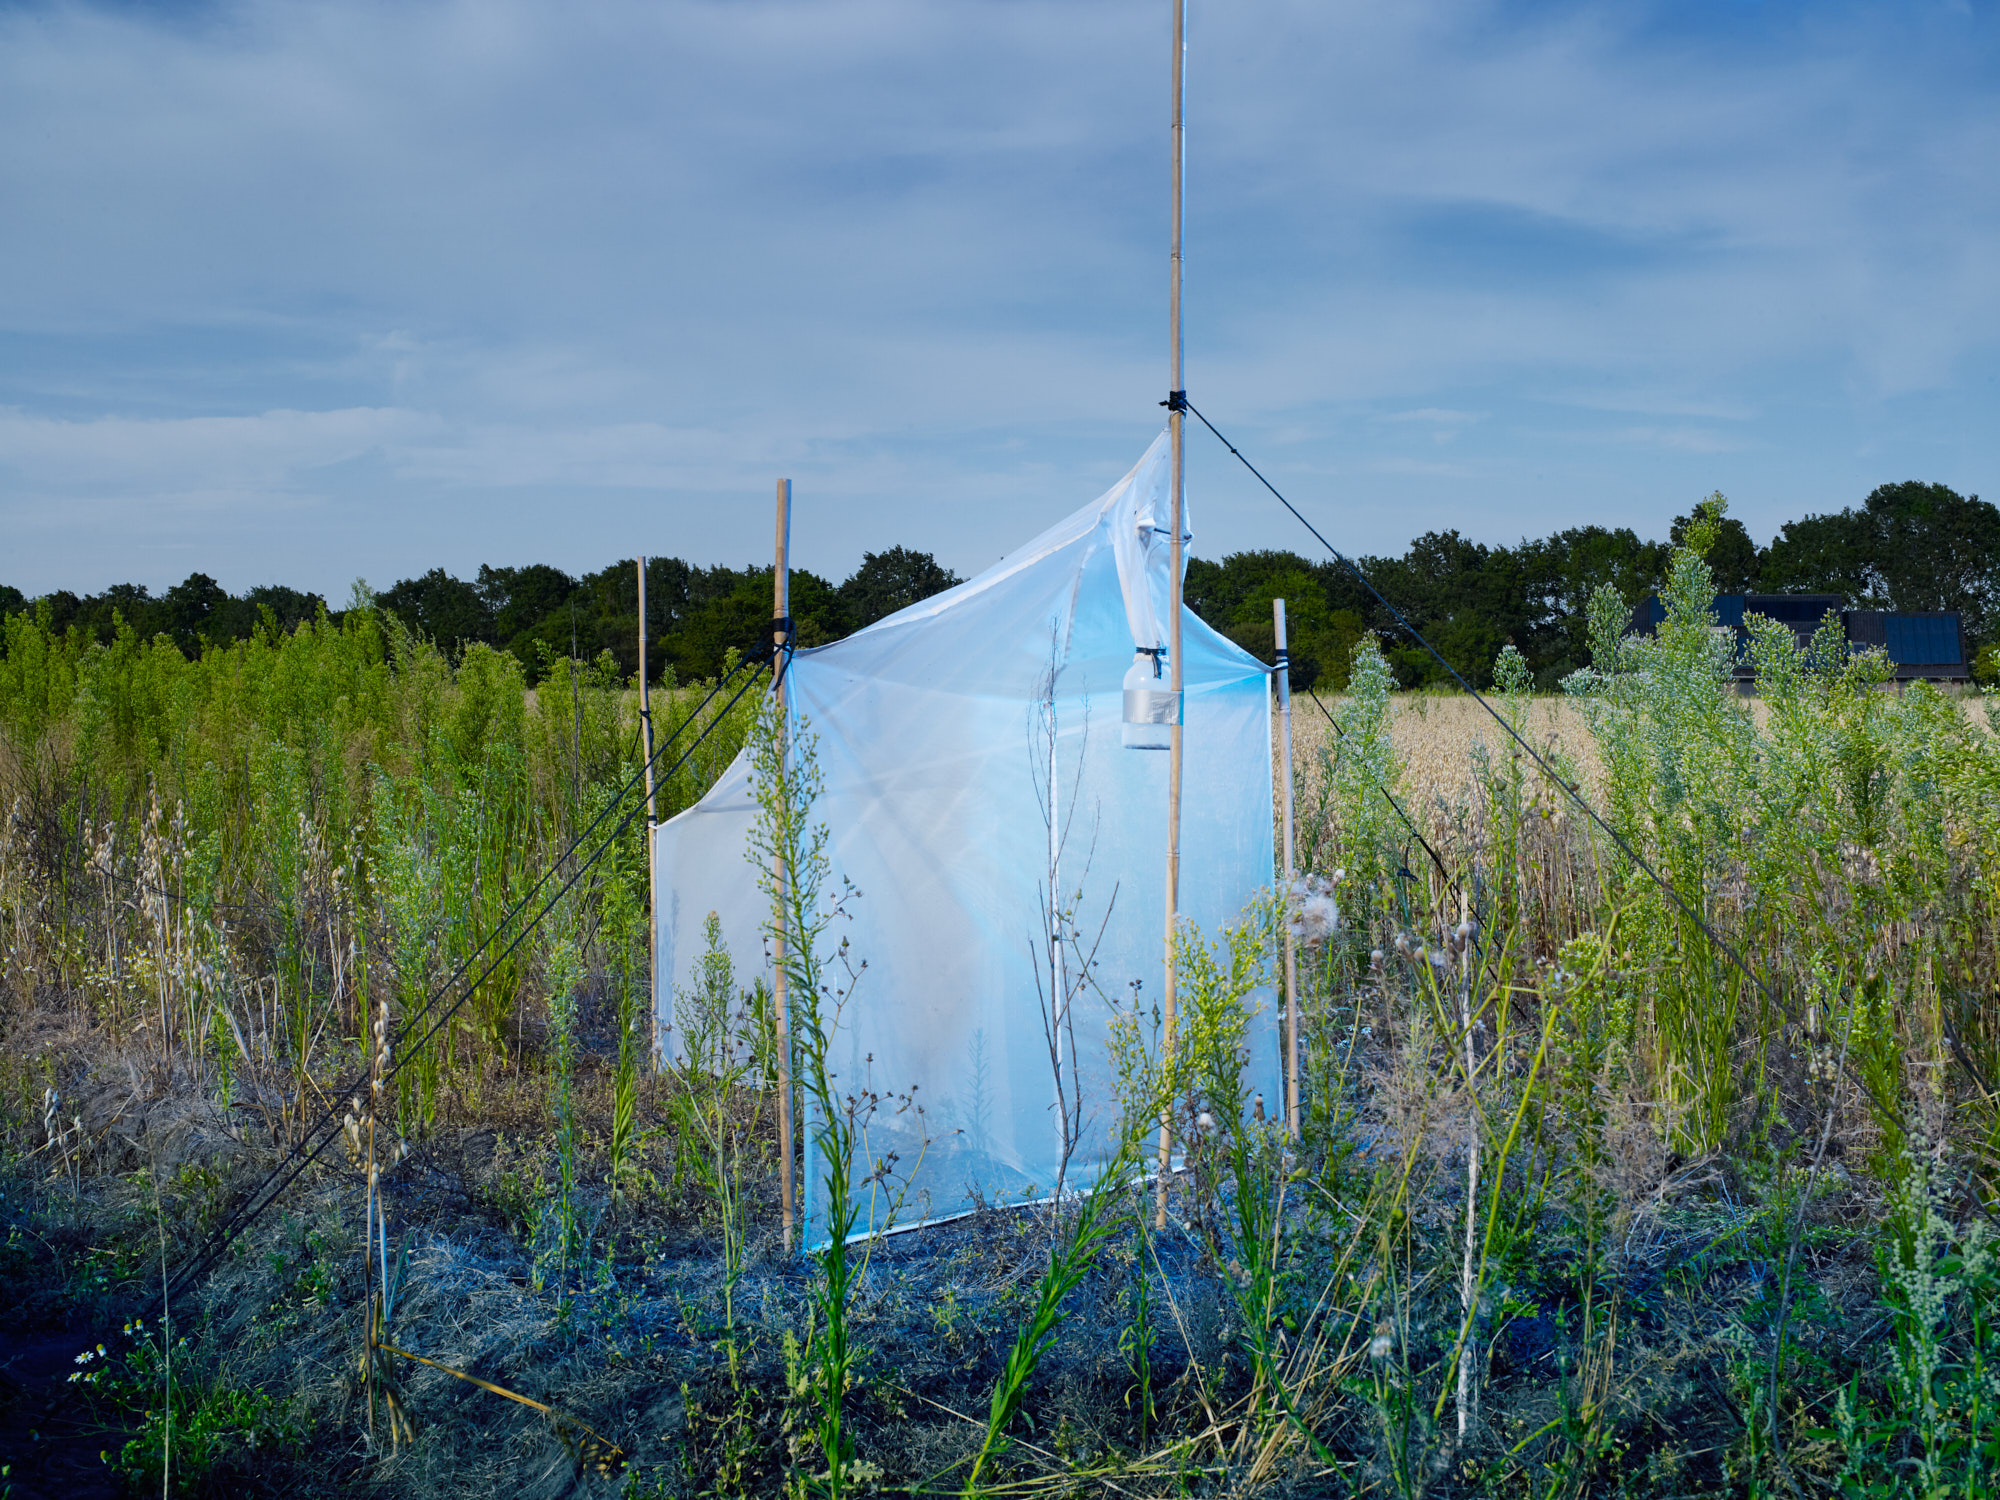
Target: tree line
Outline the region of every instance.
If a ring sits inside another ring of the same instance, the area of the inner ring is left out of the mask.
[[[1664,541],[1642,540],[1632,528],[1578,527],[1512,546],[1478,544],[1451,530],[1423,534],[1401,555],[1355,559],[1376,590],[1477,686],[1487,686],[1500,647],[1515,645],[1545,690],[1588,660],[1585,614],[1591,594],[1609,584],[1631,605],[1657,587],[1690,519],[1678,516]],[[2000,637],[2000,509],[1942,485],[1911,481],[1877,487],[1861,505],[1786,523],[1768,546],[1758,546],[1739,522],[1725,516],[1707,555],[1719,592],[1821,592],[1839,595],[1855,608],[1959,611],[1975,653]],[[358,584],[348,607],[372,604],[454,655],[476,642],[513,653],[533,683],[553,659],[610,657],[624,678],[638,672],[636,569],[628,559],[578,577],[547,565],[483,567],[468,581],[438,568],[374,594]],[[1353,647],[1365,632],[1376,633],[1403,686],[1445,685],[1449,676],[1400,626],[1390,610],[1339,561],[1259,550],[1188,562],[1186,601],[1204,620],[1267,662],[1274,658],[1271,600],[1286,599],[1294,686],[1341,689]],[[32,601],[0,584],[0,614],[34,608],[52,628],[109,643],[122,626],[149,640],[163,635],[191,656],[264,629],[285,633],[329,608],[321,597],[273,584],[232,596],[207,574],[197,573],[158,596],[132,583],[84,597],[62,590]],[[648,674],[652,680],[692,681],[716,676],[727,654],[769,638],[772,568],[712,566],[658,557],[647,562]],[[824,645],[961,581],[930,554],[898,546],[865,555],[856,571],[838,584],[803,568],[791,574],[791,609],[800,645]]]
[[[1333,558],[1311,559],[1289,551],[1241,553],[1217,561],[1191,560],[1185,589],[1189,605],[1208,622],[1266,661],[1273,660],[1272,598],[1285,598],[1294,687],[1344,688],[1352,648],[1365,631],[1377,634],[1402,686],[1444,686],[1450,676],[1399,624],[1384,600],[1476,686],[1489,687],[1495,657],[1509,643],[1521,652],[1543,691],[1588,662],[1587,609],[1591,595],[1608,584],[1631,606],[1659,587],[1672,552],[1686,536],[1691,516],[1673,517],[1666,542],[1643,540],[1630,528],[1576,527],[1510,547],[1474,543],[1453,530],[1423,534],[1399,557],[1361,557],[1355,563],[1374,591]],[[1768,546],[1758,546],[1739,521],[1724,515],[1706,554],[1719,593],[1829,593],[1855,608],[1958,611],[1975,654],[2000,638],[2000,509],[1941,485],[1913,481],[1876,487],[1861,505],[1786,523]]]
[[[202,572],[154,597],[143,585],[121,584],[91,596],[58,591],[32,601],[0,584],[0,615],[33,608],[58,635],[73,630],[108,645],[123,628],[146,640],[165,636],[192,658],[208,645],[223,646],[263,629],[284,634],[323,612],[336,622],[352,607],[374,607],[456,658],[475,643],[506,651],[518,658],[530,683],[540,680],[552,660],[611,658],[620,677],[632,678],[638,670],[636,567],[628,558],[579,577],[549,565],[481,566],[469,581],[437,568],[376,593],[360,582],[344,608],[332,609],[320,595],[264,586],[234,597]],[[717,676],[729,651],[747,649],[771,637],[772,567],[705,567],[675,558],[650,558],[646,570],[649,681],[695,681]],[[853,575],[836,584],[805,568],[790,574],[790,607],[800,645],[824,645],[961,581],[927,554],[898,546],[865,556]]]

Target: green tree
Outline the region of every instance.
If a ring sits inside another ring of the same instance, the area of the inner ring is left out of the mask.
[[[1630,528],[1612,529],[1591,525],[1563,530],[1542,541],[1523,541],[1517,549],[1528,622],[1523,639],[1514,640],[1543,691],[1590,660],[1588,603],[1599,588],[1611,587],[1630,607],[1657,586],[1670,549],[1660,543],[1644,541]]]
[[[880,553],[865,553],[857,570],[839,586],[838,593],[852,623],[850,628],[858,629],[963,582],[957,575],[939,565],[932,554],[910,550],[899,545]]]
[[[455,660],[472,642],[492,643],[493,618],[475,585],[454,577],[441,568],[433,568],[417,579],[404,579],[376,597],[377,606],[401,619],[413,632],[433,641]]]
[[[1941,484],[1907,481],[1876,487],[1861,506],[1786,524],[1767,552],[1762,577],[1767,589],[1839,593],[1858,605],[1901,610],[1951,610],[1959,613],[1968,636],[1976,643],[1989,642],[2000,629],[2000,510],[1976,496],[1963,496]]]
[[[1910,481],[1876,487],[1863,503],[1874,545],[1871,571],[1876,590],[1899,610],[1948,610],[1960,612],[1967,634],[1982,642],[1992,638],[2000,610],[2000,510],[1976,496],[1965,497],[1941,484]]]
[[[1321,572],[1300,555],[1285,550],[1233,554],[1219,564],[1196,559],[1190,562],[1184,596],[1197,614],[1247,651],[1267,663],[1275,663],[1275,635],[1272,602],[1280,597],[1286,601],[1290,681],[1296,691],[1317,686],[1337,692],[1345,688],[1352,651],[1364,628],[1358,612],[1333,607]]]
[[[168,590],[162,601],[162,626],[178,646],[189,655],[197,654],[202,643],[209,638],[220,608],[229,602],[230,596],[213,578],[204,573],[197,572]]]
[[[326,603],[320,595],[273,584],[253,587],[240,597],[225,595],[211,613],[208,637],[219,643],[248,639],[264,621],[265,611],[269,612],[271,628],[281,635],[292,634],[303,624],[316,618]]]
[[[1857,604],[1884,604],[1871,587],[1873,541],[1866,518],[1848,509],[1831,515],[1811,515],[1784,525],[1767,550],[1761,574],[1762,588],[1772,592],[1821,592],[1838,594]]]
[[[567,652],[569,637],[564,612],[578,581],[567,573],[548,565],[534,564],[518,568],[481,565],[473,585],[493,622],[493,642],[510,651],[526,665],[537,659],[534,643],[537,639]]]

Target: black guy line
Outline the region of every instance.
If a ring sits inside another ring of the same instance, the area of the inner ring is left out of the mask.
[[[594,852],[573,870],[572,875],[415,1043],[409,1041],[412,1032],[553,876],[638,785],[646,769],[643,765],[501,920],[482,943],[401,1026],[391,1049],[403,1054],[381,1077],[385,1085],[479,988],[630,826],[642,806],[636,803]],[[278,1198],[338,1137],[327,1128],[335,1123],[341,1099],[369,1085],[365,1074],[334,1090],[334,1101],[264,1181],[243,1198],[228,1218],[212,1232],[209,1244],[174,1277],[167,1296],[170,1303],[184,1294],[215,1262],[226,1247],[276,1202]],[[656,761],[744,667],[761,666],[764,656],[747,656],[721,681],[646,764]],[[754,671],[709,725],[692,741],[667,774],[672,776],[694,753],[756,681]],[[308,1152],[307,1144],[327,1132]]]
[[[1382,594],[1353,561],[1330,542],[1199,409],[1188,403],[1187,407],[1229,451],[1369,593],[1416,643],[1423,647],[1535,763],[1610,840],[1619,851],[1658,886],[1677,910],[1699,929],[1711,943],[1782,1014],[1797,1025],[1799,1017],[1751,967],[1736,947],[1726,941],[1582,796],[1577,786],[1558,774],[1550,764]],[[1951,1033],[1951,1044],[1955,1055],[1984,1093],[1992,1093],[1983,1076]]]

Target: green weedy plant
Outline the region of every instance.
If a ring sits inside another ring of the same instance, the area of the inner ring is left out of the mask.
[[[585,1250],[576,1188],[577,1153],[581,1143],[574,1084],[576,997],[583,974],[582,956],[575,936],[563,931],[551,944],[547,961],[551,1110],[555,1118],[556,1190],[553,1199],[540,1211],[533,1279],[538,1292],[553,1283],[559,1303],[566,1308],[572,1289],[572,1275],[582,1264]]]
[[[648,1175],[640,1163],[639,1151],[654,1132],[641,1132],[637,1121],[642,1060],[651,1057],[653,1019],[647,982],[653,959],[646,949],[651,930],[647,920],[648,878],[644,863],[648,847],[643,828],[634,820],[632,835],[615,845],[595,871],[585,905],[597,909],[597,942],[615,997],[618,1054],[612,1077],[612,1116],[607,1148],[607,1176],[614,1201],[622,1199]],[[593,791],[593,814],[603,811],[616,789],[600,787]]]
[[[607,1173],[614,1199],[626,1194],[641,1175],[638,1154],[642,1139],[638,1124],[640,1057],[650,1050],[645,1039],[654,1023],[633,955],[647,936],[643,910],[631,898],[627,886],[618,882],[606,899],[606,931],[617,935],[613,943],[614,979],[617,989],[616,1023],[619,1037],[618,1054],[613,1076],[611,1128],[607,1144]]]
[[[991,1395],[985,1432],[971,1462],[961,1493],[968,1500],[981,1493],[981,1483],[994,1461],[1005,1451],[1008,1430],[1018,1414],[1038,1364],[1063,1319],[1063,1304],[1109,1243],[1132,1218],[1129,1191],[1132,1173],[1145,1151],[1145,1137],[1129,1128],[1075,1213],[1063,1225],[1050,1250],[1049,1263],[1038,1282],[1033,1307],[1020,1326]],[[1137,1355],[1146,1403],[1151,1404],[1150,1382],[1144,1375],[1147,1353],[1142,1345]],[[1051,1211],[1061,1214],[1060,1202]]]
[[[1626,611],[1623,599],[1607,586],[1590,601],[1594,666],[1564,683],[1581,701],[1605,762],[1609,819],[1631,846],[1647,856],[1688,907],[1699,913],[1739,855],[1746,834],[1741,815],[1754,784],[1758,739],[1747,708],[1727,690],[1734,657],[1731,637],[1713,628],[1714,576],[1702,556],[1727,504],[1715,495],[1701,505],[1688,545],[1675,551],[1662,597],[1667,616],[1653,639],[1622,639]],[[1726,1134],[1737,1093],[1732,1048],[1745,982],[1696,923],[1636,869],[1621,869],[1615,879],[1619,904],[1628,906],[1627,935],[1656,977],[1651,1009],[1652,1074],[1658,1081],[1667,1128],[1679,1147],[1696,1155],[1717,1148]]]
[[[114,1350],[100,1343],[78,1355],[68,1380],[77,1397],[135,1434],[107,1461],[134,1492],[161,1491],[188,1496],[217,1493],[249,1477],[263,1464],[303,1443],[307,1428],[288,1402],[277,1401],[262,1389],[233,1387],[219,1380],[189,1380],[185,1372],[192,1355],[187,1338],[173,1338],[171,1350],[160,1330],[136,1318],[124,1325]]]
[[[675,1013],[679,1026],[678,1062],[672,1066],[675,1088],[668,1104],[681,1171],[694,1178],[714,1203],[722,1239],[724,1315],[732,1366],[736,1358],[734,1292],[743,1272],[747,1231],[746,1160],[754,1148],[748,1121],[736,1117],[737,1097],[751,1074],[751,1065],[739,1038],[732,1003],[738,997],[732,961],[717,914],[710,912],[705,923],[706,948],[697,966],[698,983],[678,993]]]
[[[1139,1242],[1131,1254],[1130,1277],[1130,1320],[1120,1336],[1119,1351],[1125,1358],[1132,1383],[1125,1395],[1126,1406],[1137,1416],[1137,1442],[1142,1449],[1156,1421],[1156,1412],[1152,1362],[1157,1333],[1154,1322],[1148,1262],[1151,1248],[1146,1240],[1148,1224],[1143,1214],[1133,1218]]]
[[[1510,736],[1501,743],[1497,761],[1483,742],[1473,747],[1473,771],[1484,813],[1481,844],[1482,863],[1490,870],[1490,909],[1485,914],[1485,925],[1502,934],[1515,933],[1527,921],[1525,879],[1531,867],[1526,844],[1529,809],[1530,760]],[[1503,695],[1503,711],[1508,725],[1524,738],[1532,731],[1527,719],[1533,683],[1526,661],[1512,644],[1503,648],[1495,661],[1494,680]]]
[[[512,932],[501,932],[506,915],[530,880],[535,844],[526,764],[511,726],[498,730],[494,742],[469,751],[465,748],[474,730],[458,720],[479,715],[508,724],[503,708],[480,700],[491,695],[490,684],[484,693],[467,692],[446,727],[434,732],[434,757],[439,766],[440,789],[425,788],[422,806],[436,842],[439,886],[433,898],[443,965],[453,971],[470,962],[474,953],[500,954]],[[483,1064],[504,1063],[510,1052],[507,1032],[524,978],[525,950],[515,950],[477,987],[467,1011],[445,1039],[445,1065],[478,1087]],[[480,657],[470,651],[459,675],[467,679]],[[460,1046],[466,1046],[471,1056],[461,1059]],[[484,972],[483,961],[472,972]]]
[[[1947,1152],[1913,1130],[1903,1160],[1905,1176],[1895,1195],[1888,1238],[1878,1257],[1882,1298],[1894,1321],[1895,1341],[1889,1364],[1885,1410],[1862,1397],[1858,1375],[1836,1398],[1834,1430],[1817,1435],[1837,1439],[1846,1458],[1840,1487],[1849,1496],[1973,1497],[1990,1494],[2000,1478],[2000,1261],[1991,1229],[1982,1217],[1956,1228],[1947,1215],[1952,1194],[1942,1169]]]
[[[745,746],[759,714],[758,698],[749,694],[729,708],[719,699],[702,708],[706,695],[699,683],[678,689],[656,689],[653,699],[657,730],[662,741],[677,735],[676,743],[690,748],[684,761],[659,779],[657,790],[662,816],[670,816],[698,801]],[[736,670],[742,656],[733,646],[723,656],[722,677]]]
[[[1257,1110],[1244,1079],[1254,994],[1270,982],[1277,908],[1267,897],[1212,945],[1188,922],[1175,947],[1186,1022],[1168,1080],[1182,1117],[1182,1139],[1189,1141],[1199,1208],[1196,1216],[1214,1262],[1224,1268],[1253,1368],[1252,1418],[1261,1425],[1274,1407],[1289,1417],[1293,1413],[1273,1356],[1273,1338],[1280,1315],[1282,1218],[1286,1174],[1280,1110]]]
[[[1327,804],[1319,816],[1306,821],[1301,862],[1306,869],[1327,870],[1343,866],[1355,890],[1372,902],[1397,867],[1393,851],[1401,820],[1388,800],[1400,787],[1401,765],[1390,736],[1389,707],[1394,675],[1375,638],[1368,634],[1354,646],[1347,694],[1334,715],[1336,735],[1323,747],[1320,780]]]
[[[822,1175],[823,1203],[817,1230],[825,1236],[819,1248],[807,1250],[818,1272],[811,1290],[811,1322],[798,1360],[817,1410],[813,1436],[823,1470],[815,1474],[795,1469],[790,1482],[795,1495],[820,1494],[836,1500],[875,1472],[873,1466],[857,1461],[844,1406],[861,1355],[851,1336],[849,1306],[861,1265],[849,1243],[864,1206],[856,1187],[877,1187],[882,1172],[857,1185],[854,1172],[867,1109],[857,1096],[838,1094],[828,1061],[846,989],[838,988],[823,945],[848,893],[826,892],[830,871],[827,829],[810,818],[823,785],[810,728],[802,719],[789,737],[777,700],[766,699],[749,738],[752,792],[758,807],[746,850],[775,913],[766,934],[783,939],[796,1077],[809,1108],[808,1135]]]
[[[423,783],[400,789],[386,772],[378,771],[374,802],[376,818],[372,872],[378,898],[388,918],[388,945],[392,956],[398,1011],[405,1016],[420,1010],[434,976],[440,896],[449,860],[426,805],[437,800]],[[415,1055],[405,1060],[398,1078],[398,1128],[404,1135],[416,1135],[435,1121],[443,1061],[439,1038],[424,1039]]]

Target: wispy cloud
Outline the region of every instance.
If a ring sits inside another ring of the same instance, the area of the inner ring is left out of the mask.
[[[578,7],[232,0],[175,10],[62,2],[0,9],[0,512],[15,537],[0,582],[94,588],[125,574],[160,583],[167,537],[229,569],[322,587],[491,554],[585,567],[641,547],[721,561],[763,552],[769,484],[781,466],[801,482],[801,532],[828,573],[897,540],[974,568],[1117,474],[1152,434],[1165,390],[1162,15],[1149,0],[935,4],[914,0],[600,0]],[[1989,381],[2000,366],[2000,95],[1994,15],[1887,3],[1703,8],[1421,0],[1389,8],[1281,1],[1196,11],[1190,67],[1189,388],[1233,434],[1318,472],[1377,475],[1379,502],[1342,512],[1343,540],[1381,551],[1474,501],[1504,536],[1589,513],[1654,531],[1708,488],[1729,489],[1751,518],[1852,501],[1881,478],[1919,474],[1994,493]],[[1204,546],[1292,545],[1262,498],[1201,455]]]
[[[1639,426],[1620,429],[1606,435],[1608,440],[1619,443],[1699,454],[1717,454],[1741,451],[1751,445],[1741,439],[1704,429],[1687,427],[1665,428],[1653,426]]]
[[[1369,466],[1375,473],[1456,479],[1474,479],[1480,477],[1478,470],[1468,465],[1398,456],[1389,456],[1373,460]]]
[[[1380,414],[1374,419],[1381,422],[1394,423],[1414,422],[1442,426],[1461,426],[1484,420],[1491,414],[1484,412],[1472,412],[1433,407]]]

